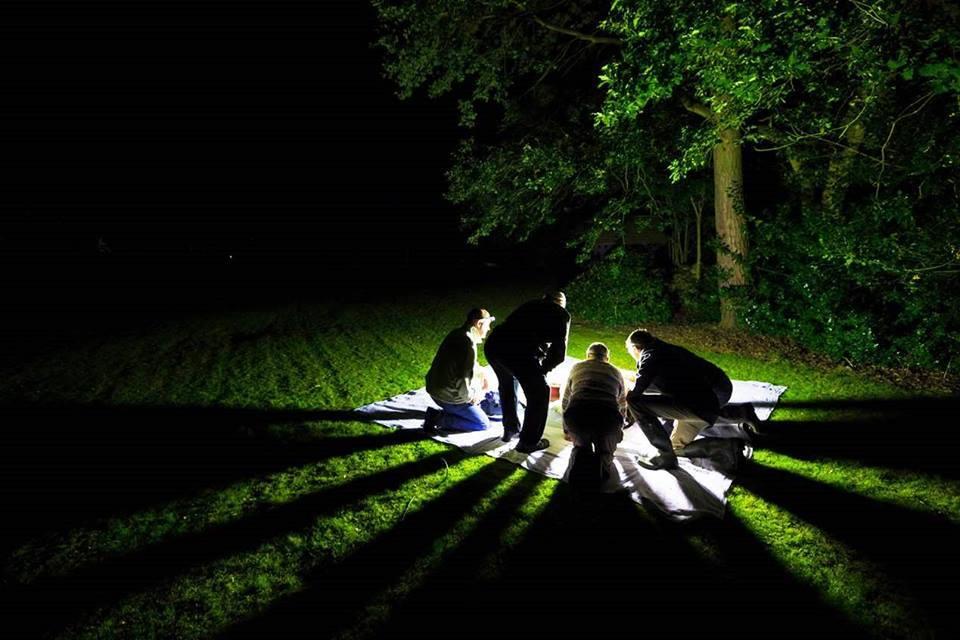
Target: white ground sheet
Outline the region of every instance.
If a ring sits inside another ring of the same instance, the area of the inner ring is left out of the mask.
[[[637,454],[651,454],[656,452],[637,425],[627,428],[613,460],[617,476],[612,476],[603,488],[606,493],[625,489],[634,501],[651,503],[673,520],[685,520],[708,514],[722,518],[726,503],[726,495],[734,480],[730,453],[742,448],[741,441],[746,436],[737,424],[720,422],[702,432],[688,450],[700,450],[702,457],[679,457],[679,468],[672,470],[647,470],[636,463]],[[498,421],[492,422],[490,430],[435,436],[435,440],[454,445],[468,452],[502,458],[529,470],[554,478],[566,480],[571,466],[572,444],[564,439],[559,400],[551,403],[544,435],[550,442],[550,448],[527,455],[514,451],[517,441],[501,442],[502,429]],[[438,408],[423,387],[385,400],[360,407],[356,411],[376,415],[374,421],[385,426],[404,429],[420,429],[427,406]],[[730,404],[753,403],[759,418],[767,420],[786,387],[763,382],[734,380]],[[549,374],[548,382],[558,386],[567,376],[567,372],[578,360],[570,357]]]

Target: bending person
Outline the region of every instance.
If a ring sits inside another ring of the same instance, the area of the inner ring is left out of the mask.
[[[609,351],[605,344],[597,342],[587,348],[586,359],[573,367],[565,383],[561,401],[564,430],[577,448],[594,449],[601,462],[600,479],[602,483],[609,477],[614,453],[623,436],[623,417],[626,404],[626,385],[620,370],[609,363]]]
[[[423,426],[428,433],[437,434],[438,430],[475,431],[488,429],[489,425],[488,417],[479,407],[486,385],[484,372],[477,362],[477,345],[483,341],[489,331],[491,323],[495,320],[486,309],[474,308],[469,311],[465,323],[448,334],[441,343],[426,376],[426,390],[441,409],[428,408]]]
[[[485,355],[497,376],[503,413],[503,441],[508,442],[519,435],[516,451],[529,453],[549,447],[549,440],[542,438],[546,422],[550,394],[546,374],[565,359],[571,315],[565,310],[566,298],[562,291],[545,295],[542,299],[524,303],[491,333],[485,348]],[[519,420],[517,391],[521,387],[527,401],[522,426]]]
[[[644,433],[659,453],[652,458],[637,460],[640,465],[652,469],[673,468],[677,466],[677,452],[688,444],[705,428],[714,424],[731,397],[732,384],[729,378],[719,367],[681,347],[659,340],[645,330],[639,329],[629,334],[625,347],[638,363],[636,381],[628,396],[628,409],[631,419],[637,422]],[[756,418],[751,405],[748,417],[743,420],[744,426],[752,431],[756,430]],[[660,422],[660,417],[674,422],[669,435]]]

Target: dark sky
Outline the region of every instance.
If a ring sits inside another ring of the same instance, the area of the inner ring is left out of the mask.
[[[218,264],[233,255],[234,264],[287,265],[375,263],[383,266],[433,247],[449,247],[460,242],[456,211],[442,199],[443,172],[459,135],[452,100],[400,102],[393,85],[381,77],[380,53],[369,45],[375,38],[373,13],[365,0],[334,2],[329,0],[45,2],[5,0],[0,11],[3,86],[0,95],[0,136],[2,151],[0,250],[9,269],[24,265],[62,271],[85,265],[167,265]],[[110,253],[97,253],[100,237]]]

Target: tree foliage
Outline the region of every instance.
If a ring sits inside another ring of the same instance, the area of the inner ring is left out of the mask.
[[[602,231],[627,232],[632,224],[664,231],[672,242],[664,277],[683,281],[697,261],[689,239],[700,230],[703,245],[716,248],[720,284],[750,284],[738,294],[740,312],[755,329],[791,334],[847,359],[898,359],[939,367],[960,351],[951,333],[957,326],[952,304],[960,262],[957,179],[960,97],[960,12],[953,3],[937,0],[904,3],[893,0],[754,0],[750,2],[622,0],[582,2],[499,0],[373,0],[381,21],[386,74],[397,82],[401,97],[423,89],[430,95],[453,94],[459,99],[466,139],[453,159],[448,196],[465,210],[464,221],[474,241],[496,234],[521,241],[544,227],[562,227],[585,258]],[[778,191],[774,203],[761,197],[760,175]],[[732,173],[721,182],[717,167],[733,158]],[[715,232],[697,216],[716,210]],[[739,172],[741,152],[747,154],[745,174]]]

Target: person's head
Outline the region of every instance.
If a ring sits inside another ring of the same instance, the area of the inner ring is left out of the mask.
[[[590,344],[586,351],[586,358],[605,362],[609,362],[609,349],[603,342],[596,342],[591,344]]]
[[[467,315],[467,324],[469,325],[471,333],[479,340],[483,340],[489,331],[491,323],[496,319],[485,309],[481,308],[472,308]]]
[[[637,329],[628,336],[625,345],[627,350],[635,360],[639,360],[641,352],[646,348],[651,345],[654,339],[653,335],[645,329]]]
[[[551,291],[544,295],[544,299],[551,301],[559,305],[564,308],[566,307],[566,295],[561,291]]]

